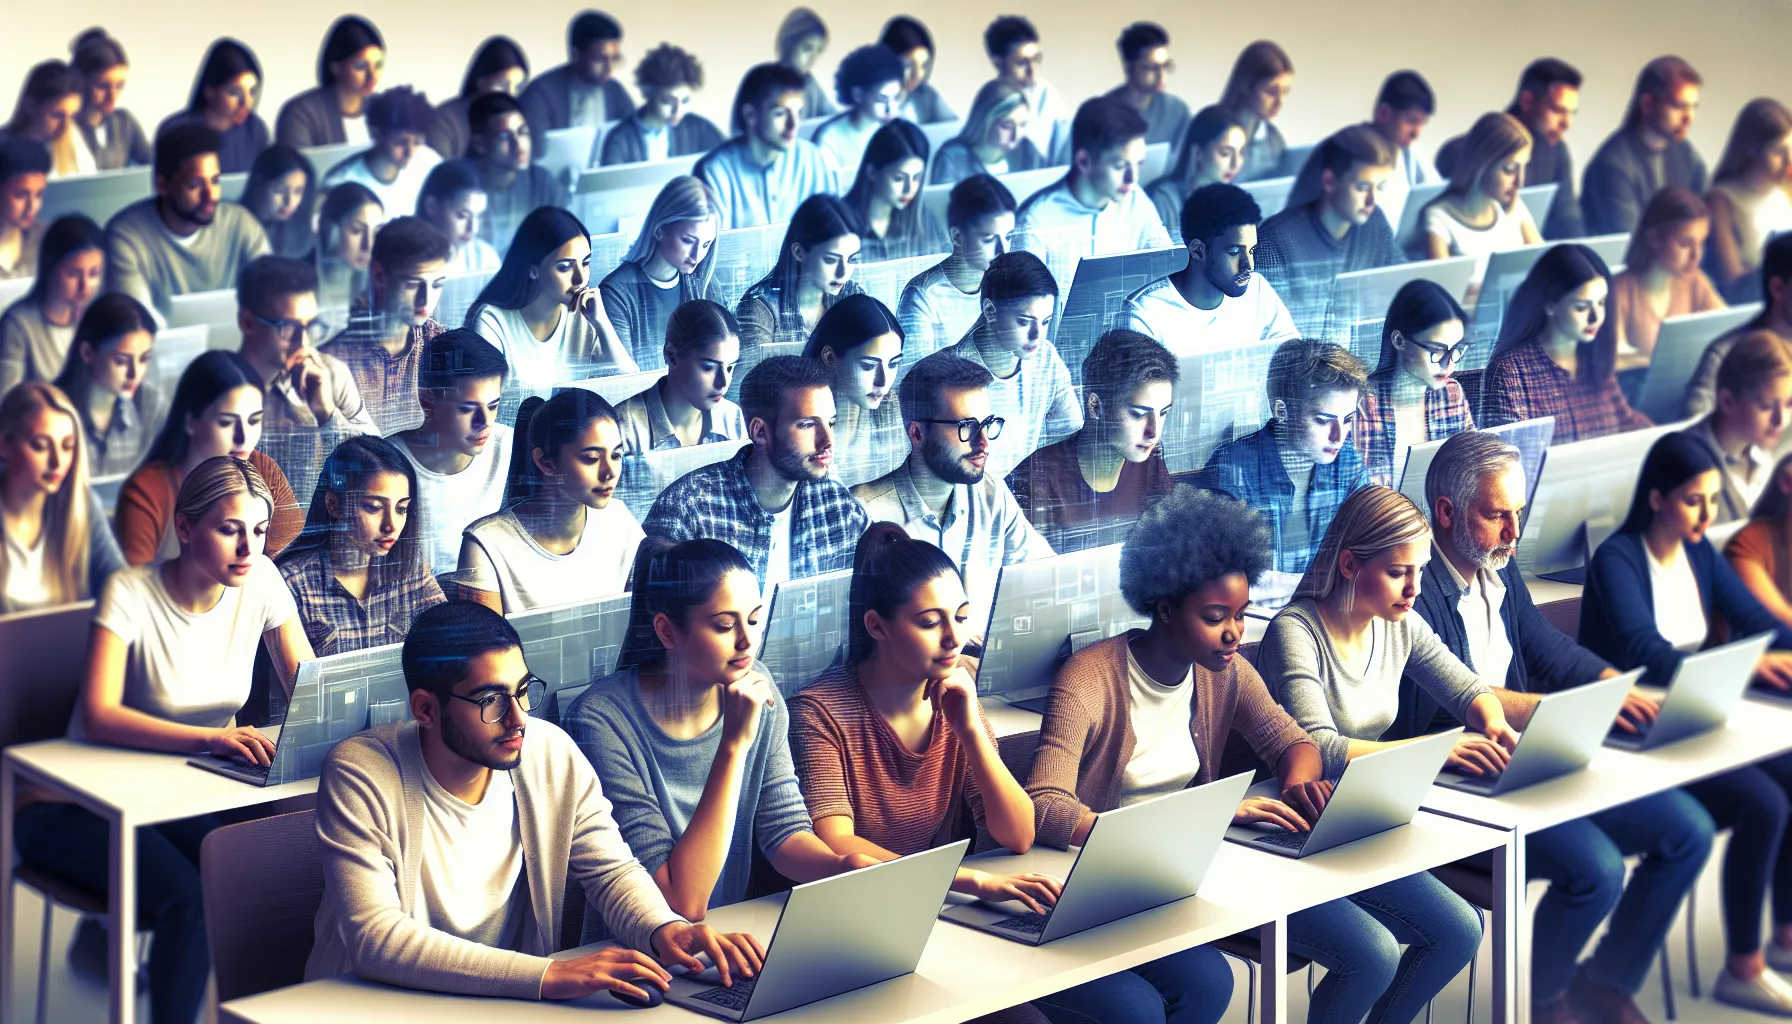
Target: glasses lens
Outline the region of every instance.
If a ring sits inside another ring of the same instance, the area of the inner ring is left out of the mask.
[[[1000,436],[1004,423],[1002,418],[993,416],[983,421],[983,430],[985,437],[992,440]]]

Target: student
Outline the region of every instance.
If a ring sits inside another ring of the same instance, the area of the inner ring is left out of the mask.
[[[1217,106],[1207,106],[1192,117],[1183,136],[1178,157],[1171,170],[1147,186],[1147,192],[1174,241],[1181,244],[1180,224],[1181,212],[1186,201],[1197,189],[1210,184],[1231,184],[1243,168],[1246,143],[1244,130]]]
[[[413,466],[424,513],[419,518],[430,572],[439,575],[456,570],[464,528],[501,507],[512,457],[513,430],[496,419],[508,366],[503,354],[470,329],[450,329],[426,343],[417,396],[424,414],[422,426],[390,437]]]
[[[597,681],[573,702],[562,717],[567,730],[596,771],[621,832],[675,912],[702,921],[708,910],[747,899],[756,848],[779,874],[801,883],[879,862],[866,854],[837,854],[816,837],[800,790],[789,744],[789,713],[766,669],[752,656],[768,613],[751,569],[740,553],[721,541],[698,539],[675,544],[657,539],[644,544],[636,565],[629,626],[615,673]],[[583,942],[605,937],[601,920],[588,914]]]
[[[1170,40],[1167,32],[1158,24],[1141,21],[1128,26],[1122,33],[1117,43],[1126,82],[1106,94],[1108,98],[1124,102],[1140,114],[1147,123],[1146,144],[1168,143],[1172,149],[1181,144],[1190,116],[1189,108],[1183,100],[1168,92],[1169,78],[1177,70],[1169,51]]]
[[[531,396],[519,411],[502,510],[468,524],[461,539],[457,580],[476,599],[506,614],[576,603],[592,596],[619,593],[628,589],[629,575],[643,533],[632,512],[615,495],[626,452],[616,410],[594,392],[568,388],[546,401]]]
[[[880,523],[865,532],[854,553],[846,660],[790,698],[791,746],[807,807],[817,834],[837,855],[863,854],[884,862],[968,837],[970,823],[1013,852],[1026,852],[1034,841],[1034,806],[999,756],[997,742],[960,656],[971,633],[971,608],[953,562],[934,545],[908,537],[894,524]],[[960,866],[952,891],[992,901],[1015,901],[1026,910],[1041,912],[1054,904],[1063,884],[1059,879],[1035,873],[1000,875]]]
[[[372,191],[358,182],[346,182],[329,190],[325,195],[317,216],[317,243],[311,258],[319,278],[318,298],[326,335],[332,331],[344,329],[353,315],[366,306],[373,244],[386,218],[385,207]]]
[[[259,376],[238,353],[212,350],[203,353],[182,372],[161,429],[137,469],[126,479],[120,491],[115,516],[115,530],[125,562],[134,566],[170,559],[181,552],[175,523],[178,495],[185,481],[207,460],[227,455],[252,465],[272,494],[272,513],[266,533],[266,552],[274,558],[301,532],[305,513],[272,457],[256,449],[262,432],[263,390]]]
[[[1542,237],[1519,194],[1533,143],[1527,129],[1514,116],[1495,112],[1480,116],[1468,134],[1449,184],[1419,214],[1425,259],[1439,259],[1464,255],[1478,258],[1470,284],[1471,297],[1478,293],[1491,253],[1542,243]]]
[[[118,104],[127,84],[130,69],[129,60],[122,46],[102,29],[93,27],[78,36],[71,47],[71,65],[81,79],[83,86],[83,103],[74,120],[74,126],[80,134],[80,142],[90,153],[97,170],[104,171],[151,164],[152,157],[150,142],[136,118]]]
[[[1621,528],[1593,552],[1580,614],[1579,642],[1620,669],[1646,668],[1644,682],[1663,687],[1671,680],[1685,656],[1705,645],[1712,624],[1720,619],[1734,638],[1772,631],[1774,649],[1764,654],[1754,673],[1759,685],[1782,691],[1792,686],[1792,632],[1755,599],[1705,537],[1721,492],[1720,470],[1701,443],[1685,434],[1669,434],[1655,441],[1643,463],[1631,509]],[[1719,829],[1733,829],[1722,874],[1727,958],[1711,993],[1718,1002],[1782,1016],[1792,1015],[1792,985],[1778,972],[1792,960],[1792,917],[1782,905],[1774,907],[1772,942],[1764,956],[1761,923],[1770,873],[1783,878],[1791,867],[1792,850],[1781,840],[1792,784],[1792,755],[1782,755],[1684,787],[1705,806]]]
[[[317,87],[301,93],[284,103],[276,120],[275,141],[300,149],[316,146],[371,143],[371,135],[363,117],[367,100],[377,91],[387,55],[384,40],[375,25],[357,15],[343,15],[332,24],[318,53]]]
[[[659,362],[667,369],[664,376],[616,407],[626,453],[636,455],[655,450],[747,438],[747,426],[740,407],[726,397],[740,360],[739,324],[726,308],[709,299],[694,299],[676,306],[667,321]]]
[[[1381,352],[1377,368],[1368,375],[1359,405],[1354,441],[1372,483],[1397,488],[1401,482],[1398,474],[1412,445],[1440,440],[1476,426],[1462,388],[1451,372],[1467,354],[1467,315],[1449,292],[1435,283],[1421,278],[1404,284],[1391,302],[1383,322]]]
[[[1235,824],[1267,823],[1306,830],[1331,795],[1314,742],[1274,701],[1249,661],[1238,656],[1250,586],[1270,568],[1269,537],[1260,516],[1226,497],[1183,485],[1148,510],[1128,535],[1120,556],[1121,594],[1136,613],[1151,620],[1147,630],[1134,629],[1079,651],[1056,672],[1027,787],[1035,805],[1037,841],[1059,849],[1085,842],[1098,814],[1223,777],[1222,758],[1229,741],[1243,740],[1266,763],[1275,767],[1282,798],[1248,798],[1236,809]],[[1174,1001],[1174,1020],[1217,1020],[1233,988],[1231,973],[1212,947],[1199,947],[1034,1001],[1052,1020],[1107,1020],[1119,1008],[1142,1004],[1143,1019],[1169,1020],[1165,1002]],[[1326,955],[1327,978],[1314,995],[1314,1019],[1321,1019],[1345,981],[1344,956]],[[1347,949],[1356,936],[1347,934],[1328,948]]]
[[[570,22],[567,39],[567,62],[551,69],[533,79],[519,97],[524,114],[533,130],[543,132],[582,126],[597,126],[621,120],[636,108],[624,84],[614,76],[624,61],[621,51],[622,28],[610,15],[586,9]]]
[[[1564,243],[1546,251],[1513,294],[1483,380],[1482,418],[1489,427],[1542,416],[1555,416],[1554,443],[1565,443],[1650,426],[1649,418],[1629,406],[1615,377],[1616,332],[1604,308],[1610,288],[1609,270],[1595,251],[1577,243]]]
[[[1066,439],[1042,448],[1020,462],[1006,480],[1022,513],[1056,552],[1063,553],[1121,542],[1146,508],[1171,490],[1172,480],[1160,446],[1180,373],[1175,359],[1161,344],[1137,332],[1117,328],[1102,335],[1082,365],[1084,428]]]
[[[1003,79],[996,79],[984,85],[979,91],[958,135],[941,144],[930,171],[929,184],[954,184],[978,175],[998,176],[1046,167],[1046,158],[1026,132],[1033,116],[1024,89]]]
[[[274,740],[234,718],[249,696],[257,650],[265,645],[281,685],[289,692],[300,663],[313,657],[289,592],[263,551],[274,498],[252,464],[223,456],[203,462],[186,478],[174,503],[180,550],[171,560],[120,570],[109,579],[98,602],[79,699],[68,729],[71,740],[184,755],[211,754],[265,766],[273,758]],[[194,1020],[204,999],[210,967],[199,872],[200,842],[226,819],[209,814],[138,830],[136,895],[154,937],[148,966],[150,1015],[154,1021]],[[21,862],[103,895],[113,884],[105,855],[109,825],[92,811],[41,792],[31,799],[14,820],[14,839]]]
[[[245,184],[242,203],[263,227],[268,238],[270,254],[295,259],[311,258],[317,246],[317,232],[312,213],[316,206],[315,172],[308,158],[291,147],[277,144],[263,148],[255,159]]]
[[[861,291],[852,276],[859,262],[860,241],[858,220],[840,198],[824,193],[806,198],[793,214],[771,271],[742,295],[735,310],[741,325],[742,356],[749,365],[757,361],[764,344],[804,344],[822,315],[838,300]]]
[[[1504,112],[1518,119],[1532,136],[1531,158],[1524,171],[1527,185],[1557,184],[1558,188],[1544,224],[1543,236],[1551,241],[1581,238],[1589,234],[1583,224],[1572,155],[1564,139],[1579,109],[1582,75],[1576,68],[1556,58],[1545,57],[1534,61],[1524,69],[1514,98]],[[1454,173],[1467,135],[1455,137],[1438,150],[1436,168],[1446,179]]]
[[[894,120],[875,131],[865,149],[854,181],[842,199],[861,225],[862,262],[880,262],[936,253],[944,248],[944,233],[920,201],[930,148],[925,133],[910,121]]]
[[[1664,319],[1728,306],[1700,265],[1712,224],[1711,209],[1695,194],[1681,187],[1662,188],[1648,203],[1626,249],[1625,269],[1612,278],[1611,315],[1617,335],[1619,369],[1646,368]]]
[[[1710,816],[1683,790],[1670,790],[1526,837],[1529,877],[1550,881],[1551,888],[1538,908],[1532,963],[1531,1020],[1551,1024],[1593,1019],[1641,1020],[1633,1001],[1685,895],[1696,882],[1712,843]],[[1464,431],[1445,442],[1432,462],[1424,484],[1434,537],[1414,609],[1455,657],[1491,687],[1514,725],[1526,724],[1540,696],[1618,675],[1615,669],[1559,632],[1532,602],[1514,557],[1528,490],[1518,448],[1490,433]],[[1401,679],[1400,710],[1384,739],[1406,738],[1454,727],[1457,721],[1409,675]],[[1655,717],[1657,702],[1633,689],[1614,725],[1628,733]],[[1581,950],[1608,914],[1611,923],[1592,956],[1577,967]],[[1641,854],[1641,863],[1626,886],[1624,858]]]
[[[1792,456],[1785,456],[1775,465],[1769,483],[1752,509],[1748,524],[1729,541],[1724,553],[1738,577],[1759,602],[1773,614],[1783,627],[1792,628],[1792,529],[1788,529],[1788,510],[1792,508]]]
[[[1710,458],[1721,470],[1720,504],[1710,512],[1713,524],[1745,520],[1772,484],[1774,459],[1792,409],[1792,346],[1769,331],[1756,331],[1743,338],[1719,364],[1716,408],[1684,432],[1704,445]]]
[[[36,142],[44,147],[50,156],[49,176],[53,178],[79,174],[92,174],[98,170],[91,150],[87,147],[76,126],[77,115],[84,104],[84,85],[78,71],[62,61],[48,60],[33,66],[28,73],[11,117],[2,134],[8,137]]]
[[[456,276],[493,273],[502,265],[498,252],[481,236],[481,226],[487,212],[488,196],[476,165],[465,159],[457,158],[443,161],[430,171],[419,194],[416,216],[438,232],[448,242],[447,273]]]
[[[924,125],[955,121],[959,118],[930,82],[936,52],[931,34],[919,20],[906,15],[897,15],[887,20],[879,40],[880,44],[897,54],[902,61],[904,74],[903,84],[904,102],[900,116],[914,123]]]
[[[1349,497],[1325,530],[1325,540],[1295,591],[1294,598],[1271,622],[1256,661],[1271,692],[1319,748],[1326,781],[1336,781],[1349,760],[1393,745],[1382,736],[1397,714],[1401,676],[1408,675],[1468,726],[1449,758],[1450,766],[1472,775],[1502,771],[1518,741],[1490,687],[1452,655],[1424,620],[1409,615],[1432,539],[1425,516],[1408,498],[1386,487],[1370,486]],[[1481,940],[1481,923],[1468,903],[1428,873],[1419,873],[1351,896],[1348,903],[1308,910],[1291,921],[1290,947],[1304,951],[1313,940],[1302,934],[1318,924],[1330,933],[1348,926],[1359,938],[1354,945],[1390,947],[1388,939],[1410,947],[1393,972],[1360,972],[1388,982],[1380,993],[1363,984],[1338,984],[1321,1020],[1357,1021],[1368,1008],[1371,1020],[1410,1021],[1473,958]]]
[[[48,151],[39,143],[31,139],[13,136],[0,132],[0,280],[35,276],[40,246],[47,224],[39,219],[51,161]]]
[[[1648,199],[1663,187],[1678,186],[1704,194],[1707,174],[1704,162],[1688,139],[1700,96],[1702,77],[1689,63],[1676,56],[1662,56],[1650,62],[1639,75],[1624,124],[1601,144],[1584,172],[1582,203],[1586,232],[1590,236],[1632,232]]]
[[[1792,232],[1776,237],[1766,245],[1760,266],[1761,286],[1765,308],[1750,321],[1718,337],[1707,346],[1688,385],[1685,414],[1690,417],[1704,415],[1715,407],[1715,382],[1717,371],[1723,359],[1742,337],[1757,330],[1768,330],[1792,344]]]
[[[415,211],[422,186],[430,170],[441,161],[439,155],[424,143],[434,114],[426,95],[404,85],[378,93],[367,100],[365,120],[372,147],[339,163],[325,174],[323,183],[326,189],[350,180],[364,185],[378,196],[383,206],[395,215]]]
[[[636,68],[636,81],[643,98],[642,105],[604,135],[600,161],[604,165],[664,160],[689,155],[706,153],[723,142],[721,131],[706,118],[691,111],[695,92],[703,88],[704,76],[701,62],[692,54],[668,43],[648,51]]]
[[[446,329],[435,318],[448,272],[449,241],[419,217],[399,217],[384,225],[374,241],[370,264],[369,312],[351,319],[348,327],[319,347],[319,357],[333,358],[348,371],[374,425],[385,435],[412,428],[422,421],[417,398],[417,380],[425,344]]]
[[[814,194],[833,191],[836,177],[825,155],[815,144],[798,136],[803,96],[803,75],[781,64],[761,64],[750,69],[742,80],[732,108],[731,127],[734,136],[698,160],[693,173],[713,189],[724,211],[724,227],[738,228],[778,222],[793,218],[798,205]]]
[[[853,495],[875,522],[897,524],[911,536],[945,551],[979,613],[990,609],[1000,568],[1055,553],[1028,520],[1000,473],[991,471],[990,456],[1008,421],[992,413],[991,376],[987,368],[942,351],[919,362],[901,382],[901,414],[910,447],[905,461],[887,474],[853,488]]]
[[[1072,164],[1064,179],[1035,193],[1021,204],[1016,221],[1016,246],[1043,252],[1062,249],[1081,255],[1101,255],[1170,246],[1168,234],[1139,181],[1145,154],[1145,121],[1136,111],[1117,100],[1099,98],[1086,101],[1079,107],[1071,130]]]
[[[981,283],[990,263],[1007,251],[1017,205],[1008,189],[992,176],[980,174],[964,179],[952,188],[947,205],[947,232],[953,251],[946,259],[916,276],[905,285],[896,312],[905,337],[905,349],[913,361],[953,344],[970,330],[981,315]]]
[[[130,296],[115,294],[102,296],[86,309],[73,336],[73,344],[54,383],[78,412],[84,433],[86,465],[91,477],[121,477],[137,467],[162,421],[167,400],[155,381],[148,379],[157,327],[153,314]]]
[[[903,85],[905,74],[900,57],[886,47],[874,43],[851,51],[837,66],[834,90],[843,111],[824,122],[815,130],[813,142],[829,158],[837,180],[843,180],[859,166],[872,135],[899,115],[904,96]]]
[[[722,215],[716,196],[701,179],[682,174],[664,184],[643,220],[640,232],[618,266],[603,278],[600,285],[603,301],[622,348],[630,353],[638,368],[649,371],[666,365],[661,352],[673,312],[687,302],[715,297],[716,242]]]
[[[1416,150],[1421,134],[1435,112],[1435,95],[1426,80],[1415,70],[1397,71],[1385,80],[1378,95],[1369,126],[1392,147],[1394,155],[1393,172],[1379,191],[1377,201],[1391,229],[1398,232],[1408,196],[1416,186],[1438,180],[1437,172],[1428,159]]]
[[[56,387],[38,380],[14,387],[0,401],[0,544],[0,615],[86,601],[99,595],[111,573],[126,567],[107,522],[106,511],[89,486],[90,477],[76,405]]]
[[[1297,179],[1285,209],[1263,223],[1258,230],[1257,267],[1264,280],[1284,301],[1296,324],[1302,325],[1306,336],[1349,344],[1355,324],[1382,311],[1356,308],[1354,303],[1333,304],[1333,281],[1339,274],[1374,269],[1403,262],[1387,209],[1381,205],[1381,195],[1398,168],[1397,151],[1373,126],[1355,125],[1335,133],[1319,145]]]
[[[1121,325],[1157,340],[1179,356],[1238,348],[1254,342],[1277,342],[1296,338],[1300,333],[1280,296],[1254,268],[1261,212],[1251,194],[1232,184],[1212,184],[1197,189],[1182,206],[1180,225],[1189,260],[1184,268],[1148,284],[1128,296],[1122,308]]]
[[[812,10],[805,7],[791,9],[780,24],[775,39],[777,63],[794,72],[803,79],[803,102],[797,116],[803,120],[833,116],[838,112],[828,93],[814,76],[813,67],[828,44],[829,37],[825,22]]]
[[[471,103],[480,96],[491,93],[515,96],[520,93],[529,77],[529,63],[519,44],[507,36],[493,35],[484,41],[468,63],[459,94],[435,107],[427,134],[427,144],[445,161],[466,156],[471,134],[468,117]]]
[[[725,986],[758,973],[764,951],[750,935],[722,935],[678,917],[628,848],[588,760],[558,726],[527,714],[547,687],[524,663],[519,635],[501,615],[468,602],[449,602],[420,614],[405,642],[402,664],[410,696],[411,721],[376,727],[340,743],[326,759],[319,787],[318,826],[326,885],[305,977],[318,980],[352,971],[367,979],[419,990],[531,1000],[569,1000],[608,990],[645,1002],[648,988],[664,992],[672,976],[651,957],[695,973],[706,967],[692,954],[708,952]],[[568,883],[580,885],[619,947],[569,959],[548,959],[562,944]],[[517,900],[526,899],[534,912],[518,912]]]
[[[268,239],[259,222],[244,207],[221,199],[218,133],[206,126],[187,125],[174,127],[158,136],[155,146],[154,196],[129,205],[107,223],[106,291],[128,293],[166,318],[173,296],[231,288],[244,265],[268,252]]]
[[[984,32],[984,48],[999,80],[1022,90],[1029,116],[1022,126],[1037,153],[1054,164],[1069,163],[1072,108],[1057,90],[1040,76],[1044,58],[1038,33],[1031,21],[1022,16],[1004,15],[993,20]]]
[[[1761,301],[1756,273],[1764,243],[1777,234],[1792,230],[1792,112],[1777,100],[1763,97],[1751,101],[1740,111],[1714,175],[1707,199],[1711,208],[1713,229],[1709,263],[1724,294],[1734,302]]]
[[[296,604],[303,628],[314,652],[320,657],[403,641],[417,615],[446,599],[428,566],[419,524],[424,506],[413,467],[390,441],[370,435],[347,438],[325,460],[300,537],[282,554],[277,564]]]
[[[253,51],[236,39],[220,38],[211,44],[197,74],[187,108],[164,119],[158,129],[158,134],[180,124],[202,123],[220,133],[219,159],[221,172],[227,174],[250,172],[271,142],[268,127],[257,111],[263,79],[260,65]]]
[[[994,378],[988,387],[991,407],[1010,427],[1006,440],[989,454],[988,469],[1000,479],[1033,451],[1077,432],[1083,425],[1083,416],[1066,365],[1049,337],[1058,302],[1057,285],[1043,263],[1030,252],[1012,252],[993,259],[982,281],[979,319],[959,342],[941,351],[989,368]]]
[[[1248,45],[1236,59],[1217,105],[1236,123],[1244,128],[1247,139],[1244,167],[1236,181],[1250,182],[1292,173],[1296,169],[1283,166],[1287,143],[1274,123],[1293,88],[1294,68],[1288,54],[1273,41],[1259,40]]]
[[[507,251],[523,220],[535,210],[545,206],[563,208],[570,202],[566,185],[546,168],[532,164],[533,144],[531,129],[517,100],[503,93],[490,93],[473,100],[468,115],[470,135],[467,154],[478,168],[487,194],[487,213],[480,227],[480,235],[501,255]]]
[[[846,297],[822,315],[802,354],[829,370],[836,413],[832,477],[849,488],[879,478],[902,462],[906,454],[904,419],[896,399],[896,384],[905,359],[905,340],[901,326],[883,303],[867,294]]]
[[[1227,494],[1264,513],[1275,540],[1275,570],[1284,573],[1307,573],[1335,516],[1352,494],[1368,484],[1367,468],[1351,439],[1366,381],[1362,364],[1346,348],[1322,342],[1294,339],[1279,345],[1270,363],[1266,388],[1272,419],[1257,431],[1223,443],[1213,451],[1199,477],[1199,486]]]
[[[751,443],[730,459],[697,469],[672,483],[655,501],[643,524],[647,534],[677,541],[709,537],[731,544],[746,557],[762,586],[844,568],[851,562],[853,546],[868,523],[866,512],[839,481],[830,478],[835,412],[828,371],[817,362],[795,356],[777,356],[759,362],[748,373],[741,389],[741,405]]]
[[[44,272],[36,275],[26,295],[8,307],[0,318],[0,397],[22,380],[52,380],[67,362],[81,318],[100,291],[104,276],[104,234],[95,222],[79,214],[60,218],[42,234],[40,260]]]

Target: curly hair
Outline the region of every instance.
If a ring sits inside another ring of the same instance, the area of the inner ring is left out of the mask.
[[[1233,497],[1181,483],[1145,511],[1129,532],[1120,555],[1120,591],[1129,606],[1141,615],[1152,616],[1160,606],[1176,604],[1189,593],[1215,580],[1240,573],[1253,585],[1272,567],[1271,534],[1261,514]]]
[[[702,64],[696,56],[672,44],[664,43],[652,49],[640,59],[636,69],[636,83],[643,91],[672,88],[683,85],[700,90],[704,81]]]

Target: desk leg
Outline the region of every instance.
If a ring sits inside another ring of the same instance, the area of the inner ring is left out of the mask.
[[[15,774],[10,760],[0,754],[0,1020],[11,1020],[15,994],[13,979],[16,952],[15,943],[16,906],[13,877],[14,843],[13,836],[13,819],[16,812]],[[46,950],[39,955],[48,955]]]
[[[112,997],[111,1024],[131,1024],[136,1007],[135,983],[137,966],[136,944],[135,869],[135,828],[124,814],[114,812],[109,823],[111,838],[109,920],[111,944],[109,970]]]
[[[1528,1005],[1520,1000],[1526,986],[1520,980],[1526,962],[1519,957],[1518,934],[1521,928],[1520,918],[1525,914],[1522,834],[1512,830],[1505,845],[1492,850],[1492,867],[1494,894],[1492,913],[1492,995],[1494,1020],[1507,1024],[1529,1017],[1520,1008]]]
[[[1286,918],[1281,918],[1262,925],[1259,930],[1261,956],[1258,1000],[1261,1012],[1258,1019],[1264,1024],[1287,1024],[1289,1019],[1286,982],[1288,950]]]

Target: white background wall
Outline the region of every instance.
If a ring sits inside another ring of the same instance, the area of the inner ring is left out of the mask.
[[[994,15],[1019,10],[1033,19],[1043,35],[1047,77],[1074,99],[1109,89],[1120,80],[1114,40],[1131,19],[1156,19],[1171,33],[1179,71],[1171,86],[1196,108],[1217,95],[1237,50],[1254,38],[1273,37],[1289,51],[1298,71],[1297,87],[1281,123],[1291,142],[1308,142],[1366,113],[1382,76],[1404,66],[1418,69],[1440,95],[1431,145],[1465,128],[1480,112],[1504,106],[1526,61],[1547,53],[1571,61],[1587,75],[1581,121],[1569,137],[1582,164],[1620,117],[1639,66],[1658,53],[1677,52],[1700,68],[1708,83],[1693,140],[1714,165],[1736,110],[1754,95],[1773,95],[1792,103],[1786,56],[1792,40],[1792,4],[1785,0],[1452,0],[1388,3],[1353,0],[1278,0],[1225,4],[1202,0],[1137,0],[1129,4],[1058,0],[1047,5],[918,0],[899,5],[810,0],[829,25],[833,40],[818,69],[829,85],[834,62],[856,43],[873,41],[887,14],[900,8],[928,24],[939,50],[934,81],[961,114],[990,69],[981,47],[981,31]],[[266,74],[262,112],[271,127],[280,102],[313,84],[317,47],[341,0],[313,5],[259,0],[90,0],[3,0],[0,14],[0,109],[8,106],[31,63],[67,54],[68,43],[86,26],[103,25],[126,46],[134,65],[126,102],[151,131],[165,113],[183,106],[205,47],[218,34],[239,37],[256,51]],[[375,21],[388,41],[387,84],[412,83],[439,100],[455,92],[471,52],[487,34],[504,32],[521,42],[537,72],[563,60],[565,21],[580,8],[570,3],[361,0],[351,9]],[[624,50],[631,60],[662,40],[673,40],[703,58],[709,80],[698,109],[725,126],[728,101],[745,68],[772,55],[774,32],[789,3],[603,1],[625,26]]]

